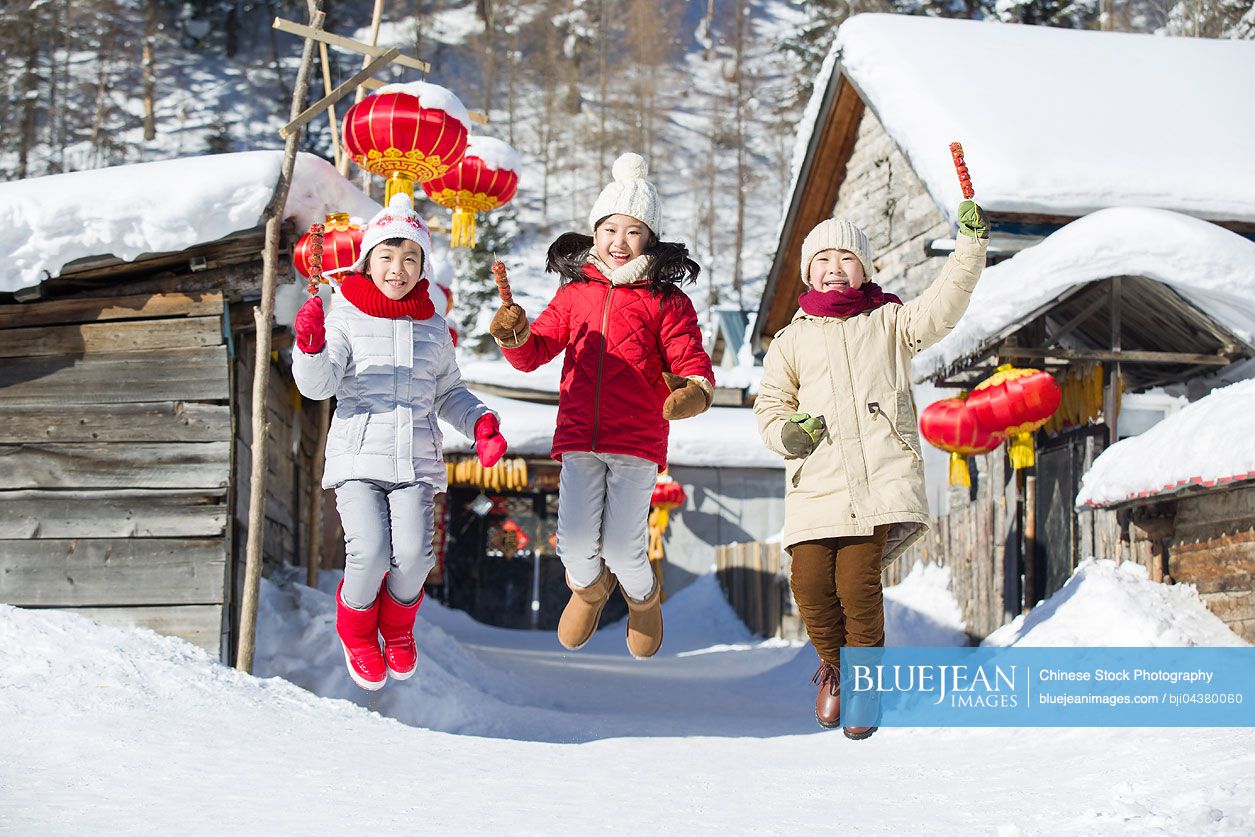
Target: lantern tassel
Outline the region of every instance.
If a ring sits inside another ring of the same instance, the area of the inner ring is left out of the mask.
[[[1032,433],[1020,433],[1012,436],[1008,448],[1008,454],[1014,470],[1035,466],[1034,445]]]
[[[951,452],[949,462],[949,486],[961,486],[970,488],[971,484],[969,468],[968,467],[966,457],[960,453]]]
[[[390,206],[392,197],[397,194],[404,193],[408,195],[412,206],[414,197],[414,181],[406,172],[392,171],[386,180],[384,206]]]
[[[472,210],[461,208],[456,208],[453,213],[451,239],[450,246],[457,248],[474,248],[476,236],[475,214]]]

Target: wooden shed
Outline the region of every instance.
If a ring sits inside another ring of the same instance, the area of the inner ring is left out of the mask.
[[[261,151],[164,161],[11,182],[0,187],[0,208],[11,225],[5,232],[12,251],[0,271],[0,548],[0,604],[69,609],[110,624],[139,625],[186,639],[230,664],[235,652],[248,525],[253,370],[256,348],[254,309],[261,294],[263,228],[258,225],[279,174],[282,151]],[[295,389],[288,358],[291,334],[283,326],[275,327],[266,410],[270,429],[262,557],[267,561],[342,563],[334,504],[323,500],[317,456],[324,405],[304,400]],[[318,157],[300,154],[281,235],[280,276],[294,281],[289,262],[298,227],[335,210],[366,214],[376,206]],[[326,512],[315,528],[314,509]]]
[[[257,294],[263,231],[252,229],[177,253],[154,254],[129,262],[110,257],[77,260],[40,286],[38,302],[0,297],[0,492],[0,601],[21,606],[66,608],[109,624],[138,625],[187,639],[229,662],[233,649],[247,520],[254,323],[251,310]],[[299,557],[315,489],[316,411],[296,393],[287,364],[277,353],[272,363],[268,408],[272,430],[264,554],[271,562]],[[276,346],[283,346],[287,331],[275,335]]]

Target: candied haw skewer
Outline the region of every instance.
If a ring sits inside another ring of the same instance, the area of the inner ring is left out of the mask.
[[[958,141],[950,143],[950,149],[964,198],[969,200],[973,198],[974,194],[974,190],[964,157],[963,147]]]

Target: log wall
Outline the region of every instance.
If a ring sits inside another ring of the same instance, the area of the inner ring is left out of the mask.
[[[223,328],[225,302],[221,293],[168,293],[64,300],[0,306],[0,571],[0,601],[21,606],[67,608],[110,624],[143,625],[190,640],[218,656],[223,645],[226,568],[229,556],[228,499],[231,476],[230,360]]]

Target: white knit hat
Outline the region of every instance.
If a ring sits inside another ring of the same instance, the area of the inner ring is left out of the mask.
[[[803,243],[800,266],[803,283],[808,283],[810,263],[819,252],[829,249],[847,250],[854,253],[860,259],[865,276],[870,277],[873,271],[872,266],[873,255],[870,241],[863,231],[850,222],[842,219],[828,219],[816,226],[806,237]]]
[[[649,167],[641,155],[629,152],[622,155],[613,164],[612,171],[614,180],[604,188],[595,202],[589,216],[590,227],[595,231],[597,222],[610,215],[621,214],[632,217],[644,223],[656,236],[660,236],[661,206],[656,187],[645,179]]]
[[[414,210],[411,197],[403,192],[392,197],[389,205],[372,218],[365,230],[358,258],[351,266],[334,272],[350,272],[365,273],[370,250],[381,242],[397,238],[411,240],[419,245],[423,253],[423,267],[420,279],[430,278],[432,248],[430,234],[425,224]]]

